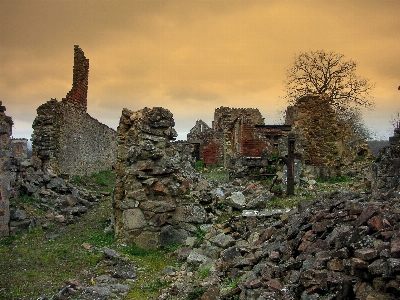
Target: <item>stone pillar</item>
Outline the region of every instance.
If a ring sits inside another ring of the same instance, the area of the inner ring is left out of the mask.
[[[206,219],[206,213],[203,207],[194,202],[189,196],[189,190],[193,183],[190,178],[186,179],[184,174],[179,172],[185,168],[195,171],[191,165],[170,141],[177,137],[172,113],[167,109],[156,107],[133,112],[124,108],[118,128],[118,138],[117,175],[113,202],[116,236],[128,244],[136,243],[141,248],[153,249],[173,243],[183,243],[190,234],[189,232],[197,230],[195,224],[203,223]]]
[[[9,209],[10,185],[11,178],[10,167],[11,162],[10,161],[11,154],[10,141],[10,137],[12,133],[12,127],[13,123],[11,117],[7,117],[5,114],[6,108],[2,106],[2,102],[0,100],[0,238],[4,237],[9,235],[9,226],[10,214]]]

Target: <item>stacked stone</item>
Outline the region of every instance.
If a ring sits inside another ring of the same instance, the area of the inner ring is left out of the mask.
[[[372,164],[372,186],[374,193],[380,194],[389,192],[400,191],[400,123],[398,123],[394,131],[394,135],[389,138],[390,145],[381,149],[375,163]]]
[[[13,123],[12,118],[5,115],[6,107],[2,105],[2,101],[0,101],[0,237],[9,236],[9,221],[10,217],[9,206],[9,201],[11,189],[10,185],[11,179],[11,174],[10,170],[11,162],[10,158],[12,154],[10,146],[10,137],[12,133],[12,127]]]
[[[175,282],[157,299],[168,299],[173,295],[180,299],[190,298],[197,291],[198,299],[279,299],[399,299],[400,293],[400,210],[394,205],[399,200],[395,198],[384,200],[369,199],[364,195],[348,191],[320,194],[314,201],[300,202],[297,209],[287,212],[276,210],[261,212],[243,212],[242,216],[233,217],[226,222],[209,227],[201,247],[181,248],[178,252],[178,256],[187,262],[166,280]],[[206,277],[199,274],[205,274],[204,270],[209,270]],[[236,286],[228,286],[233,282],[237,282]]]
[[[73,105],[73,106],[86,112],[87,110],[87,98],[88,86],[89,64],[89,60],[85,56],[83,51],[78,45],[74,45],[74,56],[73,79],[73,85],[71,90],[66,96],[64,100],[66,102]]]
[[[296,135],[296,152],[302,155],[303,162],[307,165],[314,166],[338,168],[341,165],[353,162],[360,156],[366,157],[370,155],[369,147],[365,141],[357,137],[349,124],[339,120],[326,95],[308,95],[297,100],[294,106],[288,107],[286,117],[285,123],[292,126],[292,130]]]
[[[177,136],[174,127],[173,114],[167,109],[156,107],[151,109],[147,108],[134,112],[127,109],[123,110],[118,129],[118,142],[117,175],[113,204],[114,210],[116,236],[130,244],[134,243],[143,248],[156,248],[160,246],[165,246],[174,242],[183,243],[187,237],[196,231],[196,224],[204,223],[206,219],[206,214],[205,210],[194,197],[193,189],[199,194],[202,185],[204,189],[207,185],[206,180],[198,182],[194,176],[193,161],[190,152],[174,147],[170,141]]]
[[[58,168],[56,164],[57,156],[60,151],[59,141],[60,131],[60,103],[56,99],[52,98],[52,99],[43,104],[37,108],[37,115],[32,125],[33,130],[32,139],[31,137],[33,154],[40,159],[45,167],[52,166],[56,171]]]
[[[55,98],[42,105],[37,109],[37,115],[32,126],[34,130],[32,137],[33,154],[35,155],[42,161],[45,168],[50,168],[58,174],[79,175],[88,175],[112,168],[116,161],[116,131],[101,123],[97,120],[91,117],[87,112],[87,102],[88,72],[89,64],[82,50],[75,44],[74,55],[73,86],[71,90],[60,103]]]

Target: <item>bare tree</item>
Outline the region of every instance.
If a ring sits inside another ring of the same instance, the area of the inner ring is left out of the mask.
[[[361,117],[361,108],[371,108],[375,105],[369,92],[375,87],[366,78],[360,77],[355,74],[357,63],[352,60],[345,60],[344,55],[333,52],[326,52],[322,50],[317,51],[303,52],[295,56],[293,65],[287,72],[287,77],[285,83],[286,94],[284,97],[289,104],[293,104],[301,97],[310,94],[324,94],[328,95],[332,106],[335,110],[339,118],[346,121],[352,120],[356,116],[358,122],[353,122],[352,126],[360,126],[364,128],[358,128],[358,132],[366,132]]]

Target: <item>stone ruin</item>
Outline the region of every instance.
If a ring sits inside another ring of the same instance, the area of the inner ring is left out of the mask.
[[[258,109],[221,107],[215,110],[212,128],[199,119],[187,136],[187,141],[197,147],[196,158],[203,161],[207,166],[215,165],[235,168],[233,173],[240,174],[240,166],[256,169],[264,168],[271,164],[270,156],[286,157],[288,153],[287,139],[290,132],[295,133],[295,157],[298,167],[302,165],[317,178],[327,179],[340,176],[342,166],[347,165],[359,159],[371,156],[368,144],[356,135],[349,124],[339,120],[325,95],[309,95],[298,99],[296,104],[287,108],[285,120],[285,125],[264,125],[264,119]]]
[[[378,156],[376,160],[372,165],[372,187],[374,192],[379,194],[384,193],[392,193],[396,191],[400,193],[400,122],[397,123],[397,128],[394,129],[394,135],[389,138],[390,145],[380,149]]]
[[[2,105],[2,103],[0,100],[0,238],[9,235],[9,225],[8,225],[10,217],[9,208],[11,174],[10,169],[12,152],[11,149],[11,141],[12,127],[13,123],[12,118],[5,115],[6,107]]]
[[[179,143],[175,144],[171,142],[177,135],[173,126],[175,125],[172,113],[167,109],[156,107],[151,109],[147,108],[134,112],[127,109],[123,110],[118,129],[118,156],[116,172],[117,176],[113,202],[116,236],[128,243],[135,243],[140,247],[150,249],[168,245],[172,243],[183,243],[187,237],[196,231],[196,225],[205,223],[207,219],[207,214],[201,202],[201,194],[208,186],[208,181],[199,179],[194,173],[194,160],[191,153],[191,145],[186,143]]]
[[[285,149],[285,138],[288,134],[278,126],[264,126],[264,119],[258,109],[246,108],[238,108],[220,107],[215,110],[214,115],[214,120],[211,128],[201,120],[196,121],[196,125],[192,128],[187,136],[187,142],[197,146],[199,150],[197,157],[201,160],[208,166],[218,165],[228,167],[235,163],[236,159],[244,157],[259,158],[268,154],[274,153]]]
[[[32,142],[33,154],[39,158],[45,167],[50,168],[57,174],[80,175],[89,175],[107,169],[111,169],[116,161],[116,150],[117,144],[116,139],[117,135],[115,131],[92,117],[87,112],[87,101],[89,61],[84,55],[82,49],[75,45],[74,50],[73,85],[71,90],[61,102],[53,99],[41,105],[37,110],[37,115],[32,125],[33,129]]]
[[[296,104],[287,108],[285,123],[292,126],[292,131],[296,136],[296,152],[301,158],[303,165],[311,170],[315,177],[325,179],[340,176],[340,171],[342,166],[347,165],[359,159],[363,159],[371,156],[368,144],[356,135],[349,124],[338,119],[335,112],[331,106],[326,95],[308,95],[297,100]]]

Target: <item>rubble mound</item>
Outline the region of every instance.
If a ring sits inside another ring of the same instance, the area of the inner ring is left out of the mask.
[[[314,201],[301,201],[297,208],[289,211],[276,210],[264,211],[245,211],[223,223],[210,226],[203,226],[204,233],[201,245],[179,248],[178,255],[184,262],[180,270],[166,276],[162,279],[174,282],[162,292],[158,299],[238,299],[397,299],[400,295],[400,210],[397,205],[400,195],[391,193],[392,197],[376,199],[361,193],[350,191],[337,191],[319,194]]]

